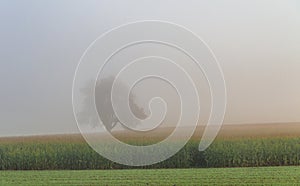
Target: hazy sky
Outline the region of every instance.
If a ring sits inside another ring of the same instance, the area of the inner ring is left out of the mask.
[[[251,1],[230,0],[218,1],[180,1],[138,0],[128,1],[120,0],[84,1],[62,0],[34,1],[0,0],[0,7],[0,115],[0,136],[51,133],[79,132],[73,115],[71,95],[74,72],[80,58],[84,51],[93,40],[106,31],[121,24],[141,20],[150,19],[169,21],[185,26],[203,38],[213,50],[223,69],[227,85],[228,97],[228,105],[225,123],[286,122],[300,121],[300,4],[298,0],[266,1],[257,0]]]

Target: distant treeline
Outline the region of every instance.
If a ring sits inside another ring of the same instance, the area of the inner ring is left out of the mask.
[[[300,138],[263,138],[259,139],[252,139],[218,140],[213,143],[205,152],[198,152],[198,142],[192,141],[187,144],[181,151],[171,158],[163,162],[148,166],[138,168],[190,168],[213,167],[239,167],[262,166],[277,166],[300,165]],[[26,143],[19,142],[3,143],[0,142],[0,170],[40,170],[63,169],[114,169],[137,168],[139,167],[130,167],[114,163],[102,157],[85,143],[81,142],[68,143],[48,142],[42,142],[38,143],[34,142]]]

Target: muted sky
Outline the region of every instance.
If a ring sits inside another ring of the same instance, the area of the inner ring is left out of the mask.
[[[130,22],[142,20],[161,20],[173,22],[186,27],[201,37],[211,48],[219,61],[224,73],[228,94],[228,102],[225,123],[300,122],[300,116],[300,12],[300,4],[298,0],[266,1],[257,0],[253,1],[226,0],[222,1],[150,1],[138,0],[128,1],[120,0],[84,1],[62,0],[34,1],[0,0],[0,7],[0,136],[79,132],[72,111],[72,83],[75,70],[81,56],[90,43],[103,33],[117,26]]]

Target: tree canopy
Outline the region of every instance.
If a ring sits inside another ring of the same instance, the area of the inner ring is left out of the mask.
[[[108,77],[97,82],[95,89],[95,102],[97,111],[103,124],[108,131],[112,131],[113,128],[120,122],[116,115],[112,105],[111,98],[112,87],[114,82],[114,77]],[[82,92],[83,94],[87,94],[83,104],[83,110],[79,113],[79,117],[81,122],[85,122],[91,124],[95,127],[97,118],[91,118],[89,114],[90,110],[87,109],[89,104],[93,104],[92,99],[88,93],[88,92],[83,89]],[[144,109],[137,104],[136,100],[136,96],[132,92],[129,97],[129,104],[132,112],[137,118],[143,119],[147,116],[144,111]],[[123,93],[128,91],[128,87],[123,83],[119,83],[114,86],[118,86],[119,91],[116,97],[117,101],[125,101],[128,97]],[[129,124],[133,126],[139,124],[133,122]]]

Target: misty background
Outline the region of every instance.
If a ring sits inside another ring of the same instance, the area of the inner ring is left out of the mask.
[[[90,43],[103,33],[117,26],[130,22],[142,20],[161,20],[173,22],[186,27],[201,37],[210,47],[214,52],[223,70],[227,86],[228,101],[225,124],[287,122],[300,122],[300,50],[300,4],[298,0],[278,1],[240,1],[236,0],[228,1],[147,1],[143,0],[125,1],[104,0],[100,1],[60,1],[56,0],[48,1],[33,1],[1,0],[0,5],[0,116],[0,136],[41,134],[50,133],[71,133],[78,132],[72,109],[72,84],[75,70],[81,56]]]

